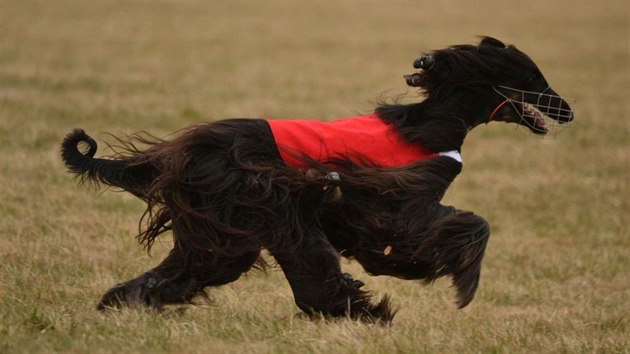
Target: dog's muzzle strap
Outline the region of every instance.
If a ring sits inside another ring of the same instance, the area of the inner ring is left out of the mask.
[[[502,101],[492,112],[489,117],[486,123],[489,123],[494,120],[494,117],[500,108],[504,105],[509,102],[509,99],[505,99],[507,100]]]

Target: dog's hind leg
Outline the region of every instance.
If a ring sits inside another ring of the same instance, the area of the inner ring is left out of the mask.
[[[380,322],[387,323],[391,321],[395,312],[390,307],[388,297],[384,297],[381,301],[375,304],[371,302],[370,294],[359,289],[363,284],[341,272],[339,261],[339,255],[322,235],[308,234],[303,239],[303,244],[296,250],[285,256],[276,250],[270,249],[276,260],[281,267],[292,289],[295,301],[298,307],[310,316],[324,316],[357,318],[369,322]]]
[[[201,257],[183,253],[176,247],[170,253],[157,267],[135,278],[115,286],[107,291],[103,296],[97,307],[100,311],[109,307],[134,306],[143,305],[159,309],[165,305],[189,303],[194,297],[203,293],[203,289],[208,286],[220,286],[236,280],[245,272],[249,270],[259,257],[260,252],[252,252],[237,256],[226,258],[206,256]]]

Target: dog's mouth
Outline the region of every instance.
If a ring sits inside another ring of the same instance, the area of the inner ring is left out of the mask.
[[[566,100],[558,95],[549,87],[542,92],[535,92],[525,91],[504,86],[500,86],[493,89],[506,99],[505,103],[509,103],[508,109],[513,109],[510,115],[511,117],[515,112],[518,117],[510,120],[526,127],[535,134],[544,135],[548,133],[551,127],[557,127],[558,125],[570,122],[574,119],[574,114]]]
[[[542,135],[546,134],[549,130],[549,126],[545,120],[544,115],[539,112],[532,104],[526,103],[515,102],[514,104],[515,108],[519,110],[521,121],[521,125],[524,125],[530,129],[533,133],[537,134]]]

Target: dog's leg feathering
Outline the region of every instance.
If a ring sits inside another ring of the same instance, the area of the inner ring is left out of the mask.
[[[478,288],[482,260],[490,233],[490,229],[487,221],[471,212],[459,211],[446,217],[436,225],[431,238],[419,249],[414,258],[420,260],[430,260],[433,269],[426,281],[430,282],[442,276],[451,275],[457,292],[457,302],[458,308],[463,308],[471,302]]]
[[[364,285],[360,281],[352,279],[349,275],[341,272],[338,253],[334,249],[322,235],[310,235],[302,239],[304,243],[292,256],[285,256],[278,252],[270,250],[281,267],[292,289],[297,306],[308,315],[315,316],[348,317],[368,322],[390,323],[396,313],[391,307],[387,296],[377,303],[372,303],[370,293],[359,289]]]
[[[253,252],[237,257],[226,259],[218,259],[208,256],[201,257],[183,253],[176,248],[155,268],[133,279],[117,285],[108,290],[103,296],[96,308],[100,310],[125,306],[146,306],[160,310],[165,305],[190,303],[197,295],[204,295],[204,288],[208,286],[220,286],[236,280],[245,272],[249,270],[259,257],[259,252]]]

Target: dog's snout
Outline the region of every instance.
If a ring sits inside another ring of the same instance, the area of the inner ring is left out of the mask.
[[[569,103],[564,100],[562,102],[562,109],[567,113],[565,116],[564,123],[567,123],[573,121],[575,117],[575,114],[572,108]]]
[[[560,122],[563,123],[567,123],[573,121],[575,116],[574,112],[570,107],[567,103],[565,108],[568,112],[565,116]]]

